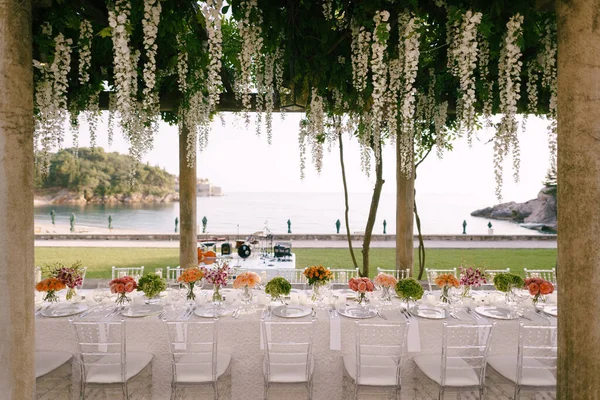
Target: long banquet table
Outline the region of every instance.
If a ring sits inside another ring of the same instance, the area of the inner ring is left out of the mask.
[[[230,379],[226,379],[220,384],[228,386],[221,389],[222,398],[239,399],[263,399],[263,377],[262,368],[263,352],[260,348],[260,320],[263,307],[257,306],[256,312],[243,312],[237,319],[227,316],[220,318],[219,335],[219,350],[231,352]],[[331,349],[333,343],[330,339],[330,318],[327,308],[320,308],[317,312],[314,352],[315,365],[313,399],[346,399],[349,395],[343,384],[344,368],[341,355],[354,351],[354,325],[356,320],[340,317],[341,333],[341,351]],[[170,356],[164,323],[155,316],[150,317],[126,319],[128,351],[143,351],[153,353],[151,399],[156,400],[169,399],[170,393],[171,371]],[[36,350],[58,350],[76,353],[77,347],[68,318],[46,318],[38,316],[36,320]],[[476,320],[463,310],[457,313],[458,319],[435,320],[415,318],[417,323],[412,322],[410,337],[417,338],[421,353],[441,353],[443,321],[449,324],[477,324]],[[542,318],[531,310],[525,313],[527,320],[488,320],[497,323],[491,342],[490,354],[516,354],[518,325],[522,321],[528,324],[555,324],[555,319]],[[402,380],[402,398],[437,398],[437,387],[418,373],[412,359],[416,354],[414,342],[409,348],[409,353],[404,364]],[[406,318],[399,312],[400,302],[395,299],[391,308],[381,310],[388,322],[405,322]],[[89,314],[80,320],[99,321],[120,320],[121,315],[106,319],[107,308]],[[180,307],[167,308],[166,319],[177,320],[185,309],[182,303]],[[273,398],[306,398],[306,392],[299,388],[295,391],[285,391],[284,397],[273,394]],[[73,388],[77,388],[78,370],[73,366]],[[503,394],[496,390],[495,398],[504,399]],[[384,322],[379,316],[366,321]],[[193,314],[189,321],[202,319]],[[92,307],[91,294],[88,292],[88,302]],[[72,397],[76,398],[78,390],[73,389]],[[284,320],[273,315],[271,320]],[[299,320],[311,320],[307,317]],[[108,307],[112,304],[102,303]]]

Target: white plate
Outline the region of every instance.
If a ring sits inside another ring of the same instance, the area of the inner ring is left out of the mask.
[[[228,315],[232,313],[233,309],[229,308],[224,305],[222,305],[218,308],[212,305],[196,308],[194,313],[198,316],[205,318],[211,318],[223,316]]]
[[[503,320],[508,320],[517,319],[518,315],[507,308],[491,306],[481,306],[474,309],[479,314],[486,317]]]
[[[358,294],[350,289],[335,289],[337,290],[333,290],[333,294],[338,297],[343,297],[347,299],[350,298],[356,298]]]
[[[557,305],[548,305],[544,307],[543,308],[543,312],[549,315],[556,317],[558,316],[557,314],[558,312]]]
[[[366,312],[362,309],[358,307],[354,306],[351,306],[343,308],[338,308],[337,311],[340,315],[350,318],[359,319],[366,319],[375,317],[377,314],[376,310],[372,309],[367,309]]]
[[[289,305],[284,305],[273,308],[272,313],[277,316],[285,318],[298,318],[310,315],[312,311],[312,309],[308,307],[303,306]]]
[[[59,304],[51,306],[42,311],[41,315],[45,317],[64,317],[74,315],[81,313],[85,311],[89,308],[87,305],[79,303],[75,303],[73,304]]]
[[[132,318],[136,318],[145,317],[153,315],[157,315],[163,311],[163,307],[158,304],[146,304],[142,305],[135,305],[128,307],[120,313],[124,316]]]
[[[418,316],[422,318],[433,319],[446,319],[446,310],[440,307],[428,305],[414,305],[410,310],[411,313]]]

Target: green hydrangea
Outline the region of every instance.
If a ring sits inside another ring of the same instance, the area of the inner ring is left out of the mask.
[[[407,300],[411,300],[415,301],[421,299],[424,293],[423,288],[419,282],[413,278],[407,278],[398,281],[396,285],[396,292],[400,298]]]
[[[508,292],[512,288],[518,287],[522,287],[525,281],[519,276],[514,274],[506,273],[501,274],[497,274],[494,278],[493,282],[496,289],[502,292]]]
[[[149,298],[152,298],[156,296],[167,288],[166,280],[159,276],[155,274],[147,274],[139,279],[137,287],[137,291],[141,291],[144,292],[145,296]]]
[[[290,283],[285,278],[281,277],[275,277],[268,282],[265,287],[265,292],[273,297],[278,297],[282,295],[288,295],[290,292],[292,287]]]

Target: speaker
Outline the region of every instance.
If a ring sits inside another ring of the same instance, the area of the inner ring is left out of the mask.
[[[221,255],[231,255],[231,244],[229,243],[223,243],[221,246]]]

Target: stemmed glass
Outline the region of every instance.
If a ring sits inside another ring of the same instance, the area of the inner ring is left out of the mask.
[[[93,294],[93,299],[96,303],[101,304],[106,296],[106,292],[104,288],[102,287],[102,283],[98,282],[97,287],[94,289]]]

